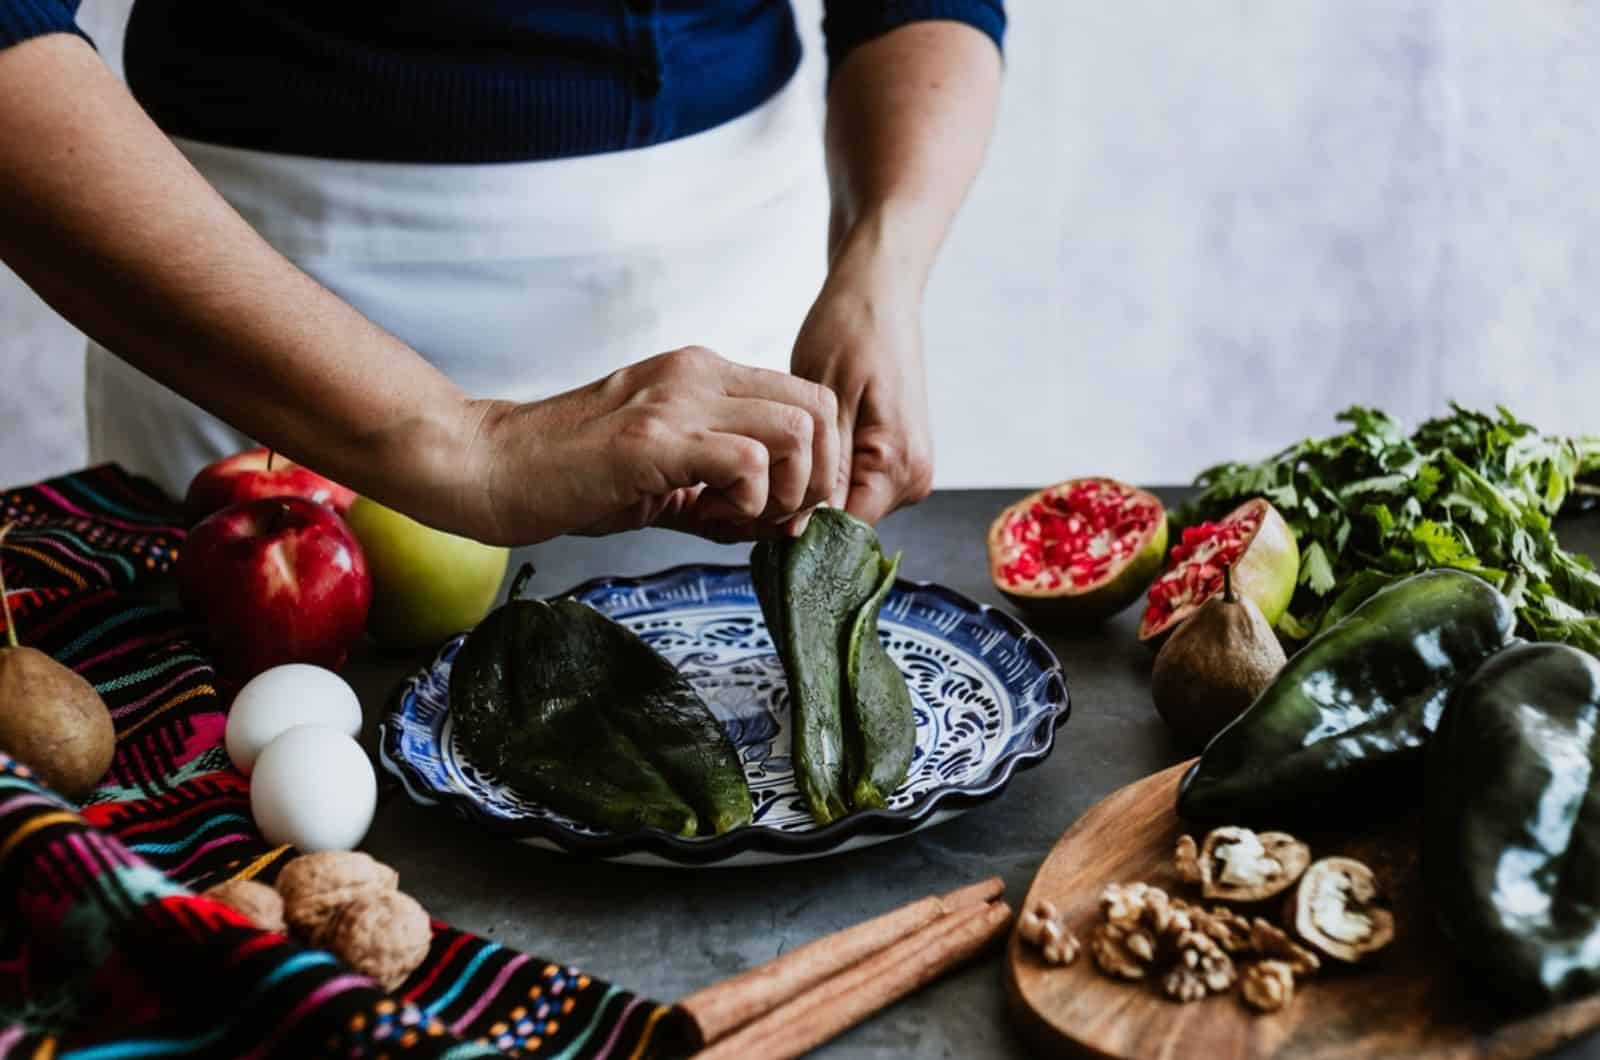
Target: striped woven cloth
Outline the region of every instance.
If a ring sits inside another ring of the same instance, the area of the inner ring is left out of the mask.
[[[0,1057],[123,1060],[152,1057],[487,1056],[628,1060],[671,1050],[681,1014],[563,965],[512,950],[436,921],[426,962],[392,995],[345,968],[333,956],[255,929],[226,908],[194,893],[227,878],[272,879],[294,851],[267,845],[250,822],[247,780],[232,768],[222,746],[225,712],[210,666],[182,614],[158,601],[155,589],[177,558],[183,539],[177,508],[154,487],[110,465],[0,494],[0,522],[15,524],[0,553],[19,637],[82,674],[100,692],[115,718],[118,744],[112,769],[82,807],[70,806],[38,783],[25,765],[0,753]]]

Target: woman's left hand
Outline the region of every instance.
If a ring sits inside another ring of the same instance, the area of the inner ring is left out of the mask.
[[[838,262],[801,328],[792,355],[791,372],[832,389],[837,396],[841,468],[831,503],[872,524],[902,506],[922,501],[931,489],[933,461],[921,332],[919,287],[897,281],[882,267],[842,267]]]

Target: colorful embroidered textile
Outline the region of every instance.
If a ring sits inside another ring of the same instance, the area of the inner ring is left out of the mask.
[[[0,522],[16,523],[0,553],[20,638],[81,673],[103,696],[116,722],[119,746],[110,772],[79,812],[36,783],[24,765],[0,754],[0,1056],[119,1060],[163,1056],[520,1056],[622,1060],[658,1054],[678,1037],[681,1014],[559,964],[511,950],[435,921],[431,950],[423,966],[390,996],[325,953],[253,928],[226,908],[193,893],[230,876],[271,880],[294,851],[269,847],[250,823],[247,781],[232,768],[222,747],[225,714],[208,662],[180,613],[141,592],[169,572],[183,541],[175,507],[155,489],[111,466],[0,494]]]

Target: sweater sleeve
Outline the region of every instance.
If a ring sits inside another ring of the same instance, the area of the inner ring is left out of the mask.
[[[928,20],[953,20],[971,25],[991,38],[998,47],[1002,45],[1006,22],[1004,0],[824,0],[825,13],[823,23],[830,70],[835,68],[854,47],[907,23]]]
[[[80,0],[0,0],[0,50],[38,36],[61,32],[70,33],[88,39],[74,20]]]

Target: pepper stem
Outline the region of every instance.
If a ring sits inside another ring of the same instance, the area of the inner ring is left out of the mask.
[[[514,578],[507,599],[516,599],[521,597],[524,589],[535,573],[534,563],[529,562],[522,565]]]
[[[16,648],[20,646],[16,632],[8,597],[3,571],[3,562],[0,562],[0,611],[3,615],[6,628],[6,637],[9,647]],[[0,526],[0,544],[3,544],[5,538],[13,527],[14,523],[8,522]]]
[[[1224,592],[1223,599],[1224,603],[1231,604],[1235,603],[1236,599],[1233,590],[1231,574],[1231,564],[1224,564]]]

